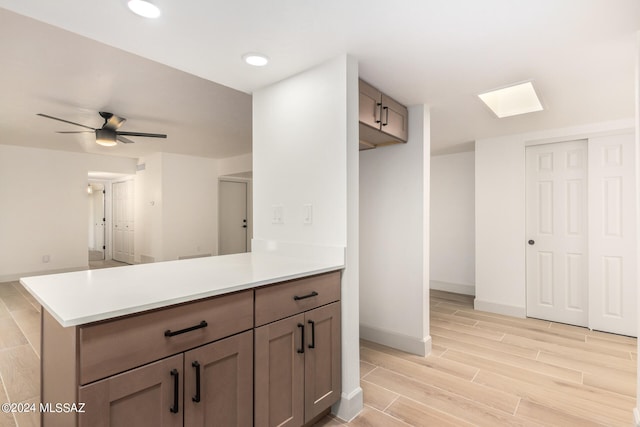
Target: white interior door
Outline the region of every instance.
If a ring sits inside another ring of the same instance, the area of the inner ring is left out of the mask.
[[[225,181],[220,180],[219,183],[219,248],[218,252],[220,255],[247,252],[247,182]]]
[[[119,261],[129,263],[133,263],[134,259],[134,248],[133,244],[134,240],[133,201],[133,180],[113,183],[112,189],[113,211],[113,259]]]
[[[527,316],[582,326],[588,325],[588,286],[587,271],[588,265],[587,244],[587,145],[585,140],[528,147],[526,151],[526,262]]]
[[[635,163],[635,151],[633,135],[619,135],[589,139],[589,264],[590,298],[589,326],[593,329],[635,336],[637,327],[636,316],[636,264],[635,179],[634,175]]]

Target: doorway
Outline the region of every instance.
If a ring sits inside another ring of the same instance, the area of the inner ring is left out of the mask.
[[[527,147],[526,154],[526,290],[527,316],[588,327],[592,329],[637,337],[637,317],[635,255],[636,251],[635,196],[635,153],[634,138],[627,135],[610,135],[578,141],[562,142]]]
[[[105,260],[106,246],[106,220],[105,187],[103,183],[89,182],[87,188],[89,209],[88,226],[88,255],[89,261],[100,261]]]
[[[248,252],[248,183],[244,181],[226,180],[219,180],[219,245],[218,254],[223,255]]]

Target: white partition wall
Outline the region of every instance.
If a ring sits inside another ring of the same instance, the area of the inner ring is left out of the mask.
[[[424,356],[431,351],[431,343],[429,332],[429,192],[430,143],[429,134],[430,122],[429,109],[423,105],[409,107],[409,141],[405,144],[398,144],[360,152],[360,332],[363,338]]]
[[[362,409],[362,391],[359,384],[358,279],[358,160],[357,156],[358,98],[357,62],[347,56],[342,56],[257,91],[253,95],[253,184],[254,250],[275,247],[299,248],[307,252],[314,248],[339,248],[346,256],[342,284],[342,396],[334,411],[343,419],[352,419]]]

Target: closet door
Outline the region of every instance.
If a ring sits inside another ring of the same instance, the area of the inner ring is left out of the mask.
[[[587,327],[588,322],[587,229],[587,145],[585,140],[526,147],[526,256],[527,316]]]
[[[635,163],[634,134],[593,138],[589,140],[589,270],[590,294],[589,328],[633,336],[637,336],[636,307],[636,264],[635,179],[634,175]]]

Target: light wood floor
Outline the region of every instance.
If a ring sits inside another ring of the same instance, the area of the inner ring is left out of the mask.
[[[368,342],[361,342],[361,385],[364,392],[365,410],[348,426],[564,426],[629,426],[633,424],[632,411],[635,405],[637,339],[592,331],[582,328],[533,319],[520,319],[472,310],[472,297],[431,290],[431,333],[434,351],[425,359]],[[325,419],[326,426],[341,425],[337,420]]]
[[[346,424],[329,416],[316,425],[329,427],[344,426],[498,426],[631,426],[635,397],[637,347],[636,339],[591,331],[581,328],[532,319],[520,319],[474,311],[470,297],[431,290],[431,333],[434,351],[425,359],[369,342],[361,342],[361,385],[364,391],[365,408],[356,419]],[[17,281],[0,284],[0,402],[39,402],[39,306]],[[5,414],[0,412],[0,427],[11,426],[27,427],[39,425],[37,414]]]

